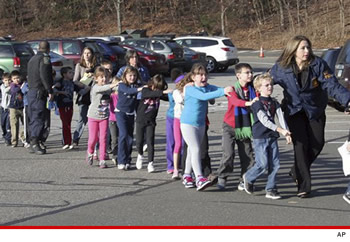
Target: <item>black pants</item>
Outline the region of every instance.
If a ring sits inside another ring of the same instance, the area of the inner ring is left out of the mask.
[[[290,116],[287,120],[288,125],[292,134],[293,145],[294,151],[294,164],[291,170],[291,174],[297,182],[298,189],[298,193],[303,192],[311,192],[311,176],[310,169],[312,164],[315,160],[322,150],[325,142],[324,136],[324,132],[326,120],[325,114],[316,120],[309,120],[305,112],[298,112],[296,115]]]
[[[206,125],[206,130],[202,140],[200,148],[201,154],[201,164],[203,175],[204,177],[208,177],[208,175],[212,173],[211,163],[211,159],[209,156],[209,149],[208,136],[207,132],[209,127],[210,126]],[[185,169],[186,160],[187,154],[187,145],[185,141],[183,144],[183,149],[182,147],[183,153],[181,159],[181,166],[184,171]]]
[[[136,149],[137,147],[138,154],[143,155],[143,151],[144,139],[145,138],[147,146],[148,162],[153,162],[154,160],[154,150],[155,134],[155,130],[156,124],[154,123],[150,123],[136,122]],[[146,135],[146,137],[143,136]]]
[[[38,98],[37,95],[37,90],[35,89],[30,89],[28,92],[27,96],[29,113],[29,123],[30,135],[31,135],[30,139],[32,144],[36,144],[40,140],[43,138],[44,129],[45,123],[47,120],[47,113],[46,104],[47,100],[46,97]]]

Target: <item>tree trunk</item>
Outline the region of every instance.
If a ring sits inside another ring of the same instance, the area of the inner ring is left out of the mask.
[[[279,7],[280,21],[280,28],[282,32],[285,28],[284,21],[284,17],[283,4],[281,0],[277,0],[278,2]]]
[[[340,21],[340,39],[342,39],[344,37],[345,33],[345,4],[344,0],[338,0],[339,7]]]

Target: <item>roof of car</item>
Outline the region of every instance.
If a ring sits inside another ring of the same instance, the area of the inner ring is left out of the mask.
[[[229,39],[229,37],[219,36],[200,36],[189,35],[185,36],[180,36],[175,38],[175,40],[178,39],[190,38],[201,39],[211,39],[216,40],[221,39],[219,40],[225,39]]]

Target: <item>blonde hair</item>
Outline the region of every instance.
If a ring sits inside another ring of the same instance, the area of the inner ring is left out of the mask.
[[[262,85],[262,81],[267,80],[269,80],[271,83],[272,86],[273,84],[272,76],[268,73],[265,73],[257,76],[256,77],[253,82],[254,87],[256,91],[258,91]]]
[[[101,76],[103,76],[107,77],[107,71],[105,70],[106,69],[100,66],[98,66],[95,70],[94,75],[95,79],[96,79]]]
[[[296,35],[298,36],[295,36],[289,40],[281,55],[278,59],[277,62],[284,68],[289,68],[294,61],[295,63],[295,55],[299,45],[302,41],[306,41],[308,44],[310,48],[308,60],[306,60],[303,66],[306,67],[315,59],[315,55],[313,54],[311,41],[305,36],[301,35]]]

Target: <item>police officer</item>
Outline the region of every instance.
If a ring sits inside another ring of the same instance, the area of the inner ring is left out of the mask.
[[[28,84],[29,90],[27,95],[28,103],[29,113],[30,143],[31,146],[29,150],[30,153],[43,154],[47,153],[45,147],[40,147],[39,142],[40,137],[42,137],[44,131],[44,127],[46,116],[46,110],[47,96],[51,101],[53,97],[52,94],[53,79],[52,74],[52,67],[49,54],[50,50],[50,44],[46,41],[40,42],[38,51],[36,55],[32,57],[28,63]]]

